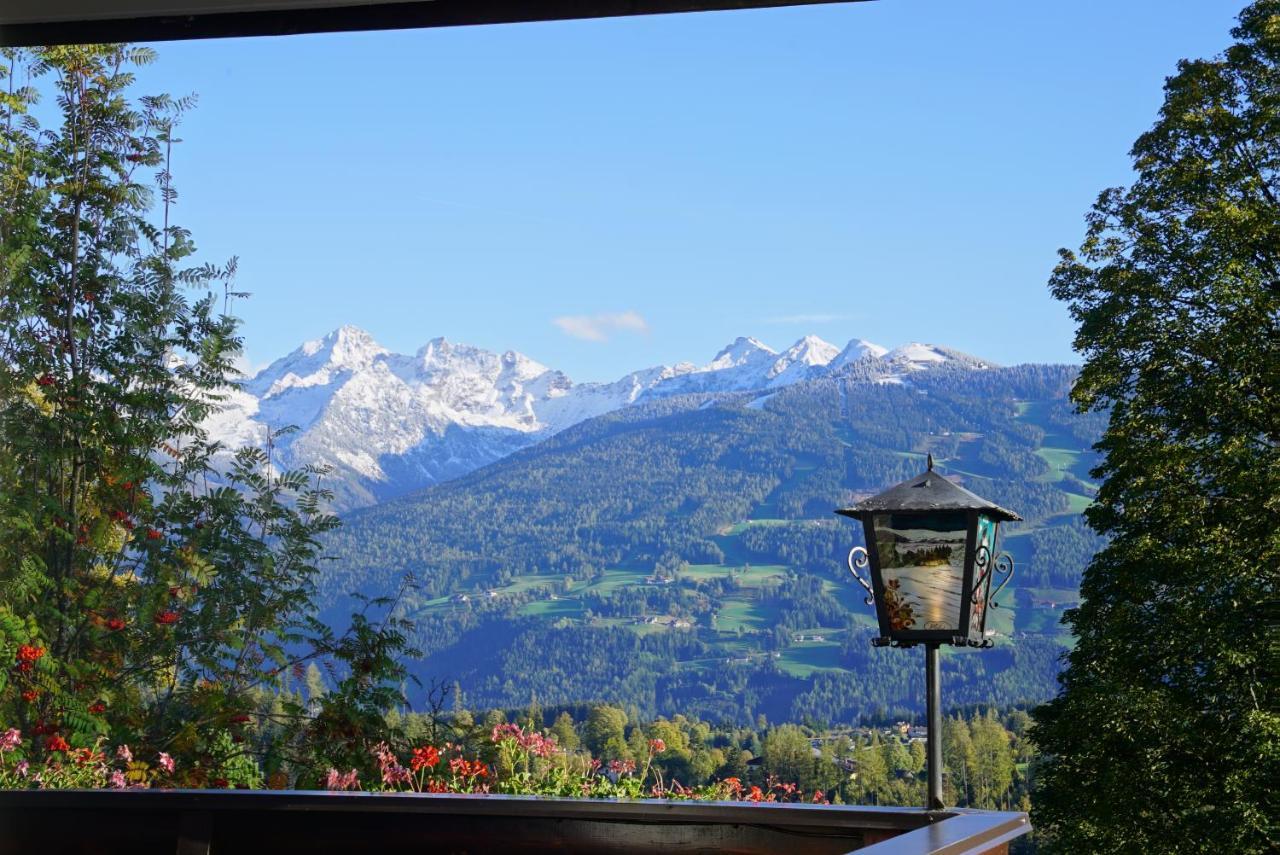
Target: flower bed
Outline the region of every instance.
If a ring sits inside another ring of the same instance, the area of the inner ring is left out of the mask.
[[[406,792],[445,794],[483,793],[602,799],[638,798],[769,803],[829,803],[822,791],[806,794],[793,784],[769,779],[764,786],[743,784],[738,778],[728,777],[703,786],[688,787],[675,780],[665,781],[654,760],[667,749],[662,739],[650,740],[645,761],[615,760],[604,763],[583,753],[563,751],[551,736],[513,724],[499,724],[491,730],[492,760],[467,755],[463,747],[447,742],[439,746],[423,744],[398,752],[384,741],[371,748],[378,775],[362,777],[358,769],[329,769],[324,779],[327,791]],[[168,789],[190,785],[169,753],[159,752],[151,759],[136,757],[129,745],[108,746],[100,739],[92,747],[72,748],[60,734],[42,733],[27,741],[16,727],[0,732],[0,789]],[[252,788],[255,780],[271,789],[288,789],[290,780],[277,774],[266,780],[251,774],[233,782],[227,778],[204,777],[210,789]]]

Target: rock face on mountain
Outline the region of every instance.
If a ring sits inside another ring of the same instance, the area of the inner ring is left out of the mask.
[[[392,353],[359,328],[344,326],[291,352],[244,382],[207,426],[211,435],[231,448],[264,442],[269,433],[289,425],[298,429],[274,441],[273,457],[281,469],[320,463],[333,468],[325,483],[335,491],[339,511],[367,505],[465,474],[582,421],[643,401],[672,395],[717,394],[773,390],[828,374],[856,371],[870,380],[904,382],[911,373],[942,368],[982,369],[990,363],[944,347],[914,343],[891,350],[856,338],[841,349],[814,336],[806,336],[780,354],[754,338],[738,337],[703,367],[688,363],[637,370],[611,383],[574,383],[564,374],[511,350],[500,354],[436,337],[411,356]]]

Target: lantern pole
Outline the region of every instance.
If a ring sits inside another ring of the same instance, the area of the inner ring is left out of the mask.
[[[927,753],[926,758],[927,789],[928,787],[926,810],[941,810],[944,806],[942,798],[942,726],[940,692],[941,691],[939,642],[925,642],[926,672]]]

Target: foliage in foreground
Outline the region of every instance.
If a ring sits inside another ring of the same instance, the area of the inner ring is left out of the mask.
[[[335,527],[318,471],[280,472],[267,448],[225,449],[209,440],[202,426],[232,386],[241,345],[229,306],[235,265],[195,265],[191,235],[171,220],[177,197],[170,170],[178,122],[193,100],[156,96],[130,99],[134,68],[154,59],[150,49],[98,44],[3,52],[0,101],[0,663],[0,718],[52,746],[65,745],[92,752],[99,738],[135,746],[139,756],[169,756],[212,781],[242,750],[235,741],[251,716],[271,721],[272,735],[264,766],[268,774],[287,762],[315,766],[363,754],[383,711],[400,701],[402,624],[357,614],[349,632],[338,637],[315,618],[312,603],[320,534]],[[336,689],[314,710],[294,707],[280,688],[311,659],[334,670]]]
[[[1106,459],[1094,474],[1106,480],[1086,518],[1109,542],[1084,573],[1082,605],[1065,618],[1078,637],[1058,698],[1037,711],[1033,736],[1047,755],[1034,801],[1033,820],[1061,852],[1274,852],[1279,848],[1280,704],[1274,607],[1280,562],[1280,146],[1280,1],[1258,0],[1241,13],[1233,45],[1215,59],[1182,62],[1167,84],[1158,122],[1134,145],[1135,184],[1104,192],[1095,206],[1080,257],[1065,251],[1051,281],[1054,295],[1068,302],[1079,325],[1075,346],[1088,358],[1073,395],[1082,407],[1109,411],[1109,423],[1099,447]]]

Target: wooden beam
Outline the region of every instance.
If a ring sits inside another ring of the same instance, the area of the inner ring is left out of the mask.
[[[0,46],[28,46],[84,43],[133,42],[455,26],[578,19],[848,2],[863,0],[414,0],[403,2],[176,15],[50,20],[5,24],[0,11]]]

